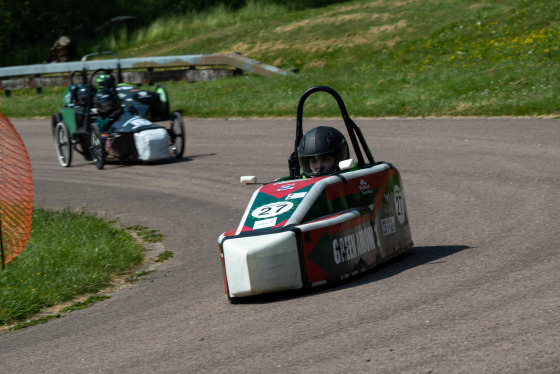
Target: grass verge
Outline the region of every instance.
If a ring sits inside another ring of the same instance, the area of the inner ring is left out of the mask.
[[[81,212],[66,211],[57,212],[34,208],[33,223],[30,240],[25,250],[13,260],[7,264],[5,270],[0,272],[0,326],[18,323],[14,328],[19,328],[46,321],[59,316],[63,313],[82,308],[109,296],[95,295],[66,307],[55,314],[32,320],[28,319],[46,309],[75,299],[79,296],[97,293],[109,286],[115,277],[130,274],[143,260],[143,249],[140,241],[134,238],[132,232],[143,241],[154,242],[162,239],[161,234],[140,226],[124,230],[116,227],[115,223]]]

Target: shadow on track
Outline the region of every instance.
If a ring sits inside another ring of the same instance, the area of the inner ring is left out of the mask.
[[[375,267],[361,274],[349,279],[322,286],[300,290],[284,291],[263,295],[259,295],[232,300],[231,304],[261,304],[279,302],[290,299],[305,297],[310,294],[327,293],[366,284],[394,276],[405,271],[446,257],[470,248],[471,247],[460,245],[450,245],[448,246],[435,246],[413,247],[406,252]]]
[[[136,166],[150,167],[151,166],[157,166],[169,164],[183,163],[192,161],[198,158],[210,157],[217,155],[214,153],[210,153],[206,154],[202,154],[186,156],[179,159],[166,159],[150,162],[145,162],[134,160],[107,160],[105,166],[106,169],[113,169],[126,168]],[[94,166],[94,163],[84,163],[72,165],[73,168]]]

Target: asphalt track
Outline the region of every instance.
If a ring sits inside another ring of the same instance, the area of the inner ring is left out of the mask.
[[[292,372],[319,373],[361,372],[378,373],[560,373],[560,193],[560,124],[558,119],[498,118],[484,119],[357,119],[377,160],[393,162],[401,171],[415,246],[407,254],[352,282],[304,294],[265,297],[238,305],[226,301],[216,238],[223,232],[236,227],[255,187],[238,184],[240,175],[256,175],[263,182],[288,174],[287,159],[294,146],[295,120],[185,120],[189,144],[185,160],[157,165],[109,165],[101,171],[77,155],[70,169],[57,164],[48,120],[13,120],[28,149],[34,171],[35,205],[50,208],[88,209],[126,225],[144,225],[161,231],[166,237],[164,244],[175,255],[147,277],[92,307],[34,327],[0,334],[0,373],[178,373],[224,372],[241,373]],[[338,120],[304,120],[304,129],[320,124],[340,125]]]

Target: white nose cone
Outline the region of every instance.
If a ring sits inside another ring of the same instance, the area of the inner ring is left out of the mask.
[[[223,247],[224,262],[229,293],[231,297],[247,296],[283,290],[296,289],[303,287],[295,232],[290,231],[271,234],[242,237],[224,240]]]

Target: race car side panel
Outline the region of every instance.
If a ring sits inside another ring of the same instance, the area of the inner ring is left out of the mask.
[[[104,146],[106,151],[109,158],[114,158],[122,160],[136,160],[138,157],[138,155],[135,144],[134,133],[130,132],[126,133],[103,133],[102,135],[105,140]]]
[[[371,211],[364,209],[359,210],[353,210],[341,216],[308,224],[297,226],[302,232],[303,243],[302,247],[306,273],[306,283],[312,286],[316,286],[330,282],[340,280],[372,267],[376,262],[379,256],[379,246],[372,219]]]
[[[69,135],[71,138],[73,136],[77,129],[77,119],[76,117],[82,118],[82,115],[77,115],[76,113],[77,109],[63,108],[62,107],[61,112],[62,119],[67,126],[68,127]]]
[[[401,179],[398,170],[388,163],[378,165],[333,176],[284,182],[280,184],[265,185],[255,192],[238,228],[222,234],[219,240],[227,291],[230,297],[236,297],[289,289],[316,286],[345,279],[370,269],[413,246]],[[270,271],[272,275],[278,265],[284,277],[274,277],[274,282],[252,274]],[[300,279],[297,283],[293,281],[297,273]],[[275,242],[277,234],[282,239]]]
[[[335,222],[331,220],[318,219],[309,223],[303,223],[297,226],[303,233],[303,247],[307,280],[313,286],[343,279],[369,269],[411,247],[412,241],[404,197],[401,189],[402,183],[398,171],[393,167],[370,174],[363,173],[369,169],[358,172],[348,173],[346,182],[328,184],[304,217],[303,222],[309,217],[314,217],[318,206],[323,205],[329,210],[356,209],[361,215],[341,222]]]

